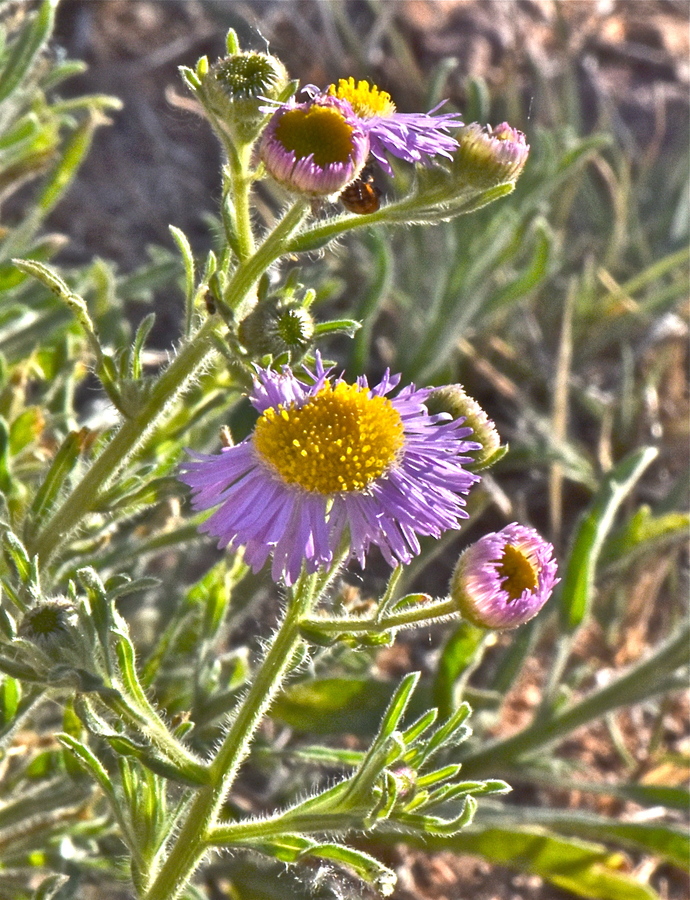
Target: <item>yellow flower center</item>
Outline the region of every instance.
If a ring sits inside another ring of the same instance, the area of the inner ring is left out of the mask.
[[[355,86],[354,77],[347,79],[340,79],[337,85],[330,85],[328,89],[329,94],[347,102],[351,105],[356,115],[362,118],[370,118],[374,116],[392,116],[396,111],[396,107],[388,93],[361,79]]]
[[[508,593],[511,602],[518,599],[526,589],[533,591],[537,586],[536,566],[533,560],[519,548],[509,544],[505,547],[500,565],[497,570],[502,582],[502,588]]]
[[[404,443],[402,420],[397,410],[386,397],[371,396],[366,388],[341,382],[334,384],[328,383],[301,407],[293,406],[267,409],[259,419],[254,434],[254,444],[259,453],[277,472],[285,483],[298,485],[308,491],[327,495],[347,491],[361,491],[378,478],[396,461]]]
[[[297,158],[303,158],[313,154],[314,163],[323,168],[332,163],[345,163],[350,160],[353,150],[352,136],[353,128],[349,125],[340,111],[332,107],[313,105],[308,108],[297,108],[284,112],[275,129],[275,137],[288,152],[293,151]]]

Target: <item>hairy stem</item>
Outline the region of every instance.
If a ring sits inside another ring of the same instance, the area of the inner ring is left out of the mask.
[[[421,624],[428,624],[434,619],[458,614],[457,604],[451,599],[446,599],[432,604],[424,604],[396,614],[385,616],[379,619],[375,618],[334,618],[328,617],[303,619],[302,624],[305,628],[329,634],[354,633],[373,633],[378,634],[394,628],[411,627]]]
[[[239,767],[248,754],[252,738],[289,670],[296,649],[300,643],[299,628],[300,619],[315,600],[316,576],[302,576],[290,595],[285,616],[247,694],[238,711],[209,770],[211,783],[200,789],[190,808],[183,824],[170,847],[168,856],[145,895],[143,900],[176,900],[181,894],[206,851],[208,838],[226,795],[236,777]]]

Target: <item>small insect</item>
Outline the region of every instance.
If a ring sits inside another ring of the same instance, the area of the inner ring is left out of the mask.
[[[350,212],[362,215],[376,212],[380,207],[381,191],[376,187],[372,173],[365,168],[360,177],[347,186],[339,196],[340,203]]]

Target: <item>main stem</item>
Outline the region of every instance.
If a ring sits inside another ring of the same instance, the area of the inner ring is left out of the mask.
[[[315,576],[302,576],[298,582],[290,598],[284,619],[248,692],[209,770],[212,783],[200,789],[190,807],[186,818],[170,849],[169,855],[142,900],[176,900],[181,894],[207,849],[207,840],[224,800],[241,764],[248,754],[252,738],[269,707],[290,667],[293,655],[300,642],[299,621],[313,602],[316,582]]]
[[[235,227],[236,234],[238,255],[241,262],[251,257],[255,249],[255,243],[251,220],[251,214],[249,201],[252,182],[249,172],[249,165],[251,153],[251,145],[235,149],[226,148],[230,170],[233,199]]]

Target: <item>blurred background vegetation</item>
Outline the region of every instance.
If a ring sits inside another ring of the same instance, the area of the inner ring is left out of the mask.
[[[428,109],[445,97],[471,121],[508,122],[526,132],[533,153],[514,195],[476,214],[435,228],[415,227],[348,237],[334,253],[295,262],[327,311],[367,317],[367,328],[327,349],[349,371],[378,375],[386,365],[420,384],[462,382],[492,416],[511,449],[473,498],[473,519],[464,532],[435,544],[406,572],[407,586],[443,593],[460,547],[515,518],[535,526],[556,545],[561,561],[560,613],[481,647],[462,629],[434,628],[375,652],[346,653],[337,661],[340,679],[286,692],[269,729],[349,731],[354,745],[373,728],[394,679],[413,668],[424,671],[427,701],[449,711],[466,695],[476,710],[466,772],[506,777],[516,788],[505,807],[486,813],[478,831],[449,846],[376,848],[401,875],[395,900],[557,900],[568,897],[683,900],[690,888],[676,837],[683,826],[690,745],[687,696],[677,690],[679,655],[662,657],[683,620],[687,581],[688,433],[688,2],[684,0],[357,0],[353,2],[201,0],[61,0],[43,73],[54,73],[66,55],[89,65],[44,80],[26,105],[40,125],[15,160],[0,140],[1,286],[12,300],[0,319],[0,345],[9,373],[0,401],[9,429],[1,475],[11,513],[23,503],[22,486],[54,452],[38,418],[39,398],[65,426],[106,427],[108,414],[79,366],[39,391],[26,358],[42,334],[52,338],[30,357],[51,380],[79,339],[67,312],[7,263],[15,254],[53,260],[86,297],[103,336],[117,347],[155,310],[145,364],[158,365],[178,337],[184,305],[180,265],[167,225],[183,229],[200,258],[212,247],[221,161],[214,137],[181,85],[176,66],[222,55],[226,29],[237,28],[243,46],[274,51],[301,82],[325,85],[341,77],[369,78],[391,93],[401,111]],[[156,554],[182,544],[192,531],[179,516],[179,490],[164,481],[177,448],[171,440],[143,460],[161,476],[148,519],[131,517],[146,498],[115,494],[108,526],[78,547],[105,567],[133,542],[132,575],[155,574],[163,584],[143,606],[122,607],[137,625],[144,657],[159,623],[173,614],[170,585],[189,584],[217,558],[204,549]],[[167,660],[148,658],[158,698],[172,714],[196,706],[198,722],[216,715],[188,687],[193,645],[180,637],[198,604],[198,588],[174,614]],[[223,659],[223,681],[233,697],[247,674],[243,653],[261,617],[268,623],[275,612],[260,582],[248,579]],[[543,731],[568,704],[599,691],[600,704],[563,724],[557,759],[523,754],[541,749],[539,740],[516,749],[508,736]],[[228,415],[221,378],[208,399],[192,398],[203,422],[188,443],[212,442]],[[301,769],[263,773],[260,754],[248,785],[286,798],[300,789]],[[232,877],[239,898],[260,896],[253,871],[219,866],[209,874],[209,897],[224,897],[223,878]],[[609,683],[656,652],[658,661],[626,695],[602,697]],[[353,602],[382,587],[386,569],[351,577]],[[200,590],[221,592],[226,573],[211,569]],[[8,1],[1,14],[19,16],[39,6]],[[26,738],[27,761],[42,758]],[[5,105],[5,126],[21,113]],[[258,202],[270,212],[272,197],[262,192]],[[67,798],[54,793],[51,802],[64,810]],[[230,424],[243,428],[240,406]],[[25,221],[27,202],[40,211]],[[378,176],[384,195],[394,186]]]

